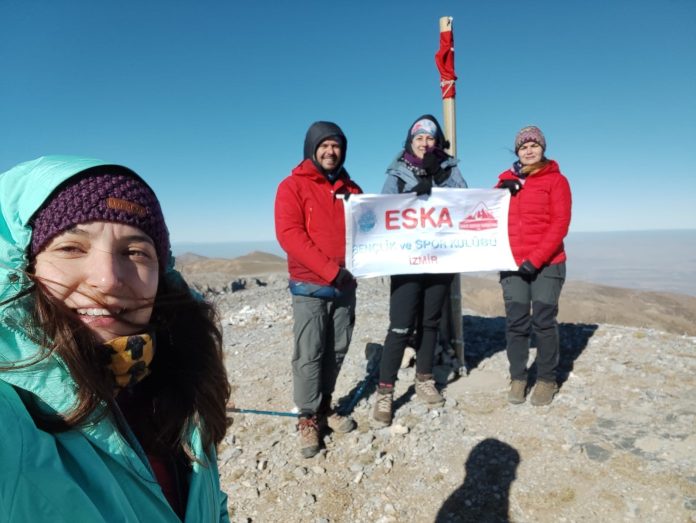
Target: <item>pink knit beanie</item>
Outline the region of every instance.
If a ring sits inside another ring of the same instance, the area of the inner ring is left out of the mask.
[[[521,146],[529,142],[534,142],[541,146],[545,152],[546,144],[545,138],[541,130],[535,126],[528,126],[521,129],[516,135],[514,144],[515,148],[515,153],[517,153]]]

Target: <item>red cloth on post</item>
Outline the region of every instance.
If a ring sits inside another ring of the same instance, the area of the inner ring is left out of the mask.
[[[457,79],[454,68],[454,52],[453,35],[452,31],[440,32],[440,45],[439,49],[435,55],[435,59],[437,67],[440,73],[440,82],[443,99],[455,97],[456,93],[455,83]]]

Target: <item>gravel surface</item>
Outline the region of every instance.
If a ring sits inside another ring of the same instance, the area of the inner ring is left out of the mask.
[[[374,383],[352,413],[359,427],[350,434],[325,434],[321,454],[308,460],[299,455],[293,416],[231,413],[234,421],[219,451],[221,481],[229,495],[231,519],[236,522],[554,522],[600,521],[696,522],[696,337],[680,334],[679,329],[626,326],[588,321],[584,315],[573,321],[573,310],[582,310],[579,296],[561,304],[561,389],[551,406],[511,405],[505,400],[508,386],[503,317],[484,312],[492,306],[479,299],[480,310],[467,303],[463,313],[467,372],[455,373],[461,367],[444,354],[437,371],[447,402],[441,409],[426,409],[414,396],[412,366],[399,371],[394,426],[376,430],[369,425]],[[262,274],[239,279],[234,293],[231,279],[211,281],[207,274],[187,273],[187,278],[217,305],[224,328],[226,358],[236,408],[289,413],[293,409],[291,388],[292,316],[285,274]],[[369,356],[378,355],[388,324],[388,280],[378,278],[360,281],[356,326],[351,347],[337,385],[336,398],[344,405],[366,376]],[[480,289],[463,279],[463,293]],[[589,285],[584,302],[593,302],[593,287]],[[613,316],[606,310],[596,312],[609,321]]]

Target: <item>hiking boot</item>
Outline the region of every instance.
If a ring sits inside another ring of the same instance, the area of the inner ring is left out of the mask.
[[[557,382],[541,381],[537,381],[536,385],[531,396],[531,404],[535,406],[542,406],[549,405],[552,401],[554,396],[558,390]]]
[[[310,458],[316,455],[320,451],[319,433],[319,429],[316,416],[310,417],[300,417],[298,422],[297,429],[299,433],[300,451],[304,458]]]
[[[393,417],[393,395],[394,387],[379,387],[377,390],[376,399],[373,412],[373,419],[376,425],[383,427],[391,425]]]
[[[332,409],[326,417],[326,425],[333,431],[339,433],[348,433],[356,428],[356,423],[350,415],[346,415],[344,416],[339,414]]]
[[[324,394],[317,413],[317,417],[320,427],[324,427],[328,426],[332,431],[339,433],[347,433],[356,428],[356,423],[349,414],[344,416],[337,413],[331,406],[332,396]]]
[[[432,374],[418,374],[417,372],[415,382],[415,390],[418,398],[429,406],[438,407],[444,405],[445,401],[443,397],[440,394],[435,386],[435,382]]]
[[[510,389],[508,393],[508,402],[512,404],[521,404],[525,402],[525,395],[527,384],[527,380],[512,380],[511,383]]]

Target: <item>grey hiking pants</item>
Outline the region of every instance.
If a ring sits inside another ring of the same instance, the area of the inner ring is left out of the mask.
[[[513,380],[527,380],[527,366],[529,355],[530,332],[534,331],[537,349],[536,357],[537,379],[542,381],[555,382],[557,378],[556,374],[559,360],[559,337],[557,320],[559,296],[566,276],[565,262],[543,267],[534,277],[524,276],[515,271],[501,272],[500,281],[502,287],[506,313],[506,329],[507,355],[510,367],[510,375]]]
[[[313,415],[317,413],[322,399],[330,397],[334,390],[337,378],[350,344],[355,321],[356,294],[354,289],[343,292],[341,297],[331,299],[292,295],[294,319],[294,350],[292,359],[293,381],[293,396],[295,404],[300,409],[300,414]]]

